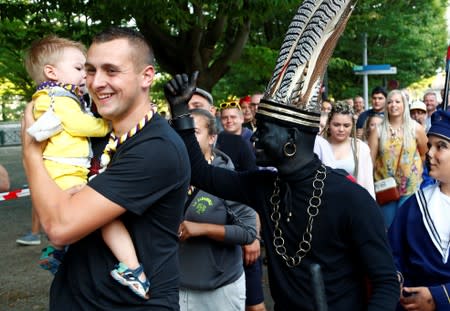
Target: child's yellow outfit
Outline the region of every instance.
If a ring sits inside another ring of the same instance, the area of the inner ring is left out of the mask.
[[[110,127],[107,121],[95,117],[88,112],[84,106],[84,102],[80,101],[81,98],[74,93],[75,88],[70,85],[64,86],[52,86],[39,89],[33,96],[34,106],[33,114],[36,120],[52,106],[55,113],[61,121],[63,129],[57,134],[49,138],[43,154],[45,166],[51,177],[58,185],[62,189],[67,189],[73,186],[86,183],[92,156],[92,152],[89,137],[105,137],[110,131]]]

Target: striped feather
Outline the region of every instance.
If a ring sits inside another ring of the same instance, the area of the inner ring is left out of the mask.
[[[354,0],[333,0],[313,1],[307,0],[299,8],[290,25],[282,45],[272,77],[266,89],[265,98],[284,104],[293,105],[301,109],[318,112],[320,108],[319,101],[320,82],[325,71],[328,61],[352,11]]]
[[[269,94],[273,96],[273,92],[270,92],[270,90],[276,90],[279,80],[282,76],[287,64],[293,52],[291,51],[296,48],[297,43],[300,38],[302,33],[306,26],[313,12],[317,9],[318,1],[310,0],[305,0],[299,8],[290,25],[285,36],[285,38],[282,44],[272,77],[271,81],[270,81],[268,86]]]

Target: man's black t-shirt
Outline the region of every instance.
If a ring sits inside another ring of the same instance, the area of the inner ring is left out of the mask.
[[[120,218],[126,227],[133,240],[139,261],[143,264],[145,272],[151,283],[149,300],[142,299],[111,278],[110,273],[117,261],[102,239],[100,229],[70,246],[63,263],[60,267],[52,285],[50,297],[50,310],[179,310],[179,299],[178,226],[181,221],[190,175],[189,159],[184,145],[179,137],[159,115],[155,115],[152,119],[142,130],[119,146],[107,170],[93,179],[88,185],[104,196],[127,210]]]

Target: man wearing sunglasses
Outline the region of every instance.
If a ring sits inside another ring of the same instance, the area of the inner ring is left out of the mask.
[[[244,120],[244,116],[241,107],[239,103],[239,99],[230,99],[220,104],[221,122],[224,129],[224,132],[235,135],[241,135],[248,144],[252,151],[254,146],[250,140],[253,133],[249,128],[243,127]],[[218,135],[220,136],[222,133]]]

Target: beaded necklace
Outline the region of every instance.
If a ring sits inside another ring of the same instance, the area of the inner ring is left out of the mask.
[[[108,166],[114,153],[116,152],[117,148],[121,145],[128,139],[132,137],[143,129],[148,122],[150,121],[154,114],[153,110],[150,110],[137,124],[126,133],[119,137],[116,136],[113,131],[111,131],[108,142],[101,156],[100,161],[100,165],[99,174],[103,172]]]
[[[77,97],[82,107],[85,107],[85,101],[79,88],[79,87],[73,84],[64,84],[59,82],[51,81],[47,81],[40,83],[37,88],[37,90],[41,90],[54,87],[60,87],[70,92]]]

